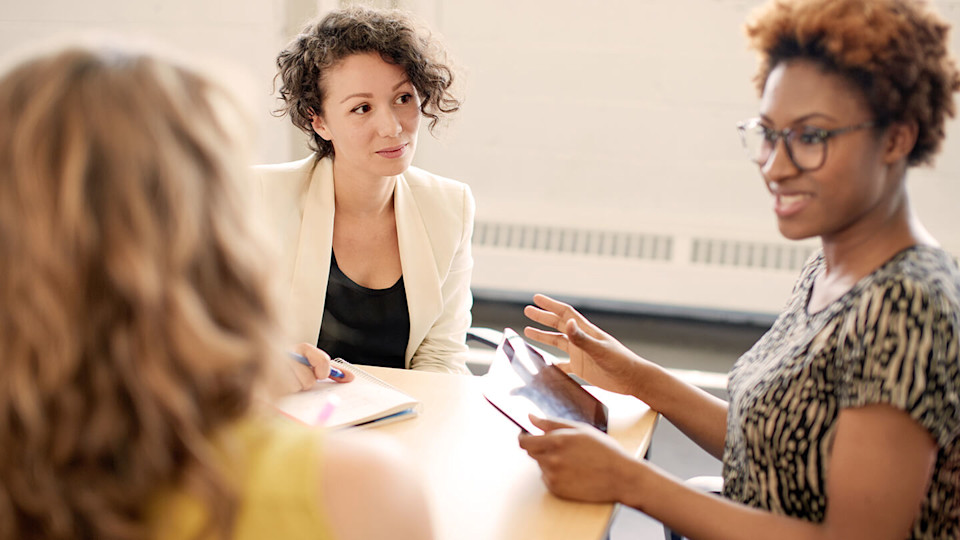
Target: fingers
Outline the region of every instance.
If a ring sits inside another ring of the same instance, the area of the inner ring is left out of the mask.
[[[579,312],[568,304],[556,300],[548,296],[540,294],[534,294],[534,306],[525,306],[524,311],[525,316],[536,322],[563,332],[565,327],[571,319],[577,321],[584,330],[591,333],[602,334],[602,330],[591,322]]]
[[[541,429],[546,433],[559,429],[576,427],[576,424],[557,419],[541,418],[531,414],[528,417],[533,425]]]
[[[569,305],[554,299],[552,297],[542,294],[536,293],[533,298],[535,305],[552,312],[560,312],[566,309],[572,309]]]
[[[559,329],[559,325],[568,318],[580,315],[570,305],[556,300],[548,296],[540,294],[535,294],[533,298],[535,306],[527,306],[524,310],[524,314],[533,320],[540,323],[553,328]]]
[[[286,378],[290,382],[284,382],[284,391],[290,393],[311,389],[317,380],[312,370],[292,357],[283,363],[287,368],[286,372],[290,376]]]
[[[536,453],[554,444],[549,434],[555,430],[567,428],[576,428],[576,424],[557,419],[541,418],[529,413],[528,417],[534,426],[544,431],[543,435],[534,435],[524,432],[520,434],[519,438],[520,446],[530,453]]]
[[[546,331],[533,327],[524,327],[524,335],[529,338],[538,342],[555,347],[570,354],[570,345],[582,348],[587,351],[593,351],[595,347],[600,345],[600,342],[592,336],[583,331],[575,319],[568,319],[559,332],[554,332]]]
[[[542,435],[535,435],[524,432],[520,434],[518,438],[519,446],[526,451],[530,456],[539,461],[542,457],[556,451],[563,443],[564,435],[560,433],[554,433],[558,430],[578,428],[578,424],[557,419],[541,418],[531,414],[528,416],[533,425],[545,431]]]
[[[518,442],[521,449],[525,450],[530,457],[538,461],[555,451],[557,446],[557,442],[554,437],[547,435],[534,435],[524,432],[519,435]]]
[[[553,346],[567,352],[567,338],[563,333],[546,331],[533,327],[524,327],[524,335],[529,338],[543,344]]]
[[[354,375],[350,372],[332,367],[330,356],[324,351],[308,343],[299,343],[294,348],[295,352],[306,358],[310,364],[310,368],[306,371],[310,371],[313,379],[306,384],[305,388],[311,387],[316,380],[321,380],[329,378],[339,383],[348,382],[354,379]],[[298,378],[303,381],[301,370],[298,370]]]
[[[537,447],[537,436],[528,433],[524,431],[518,437],[519,446],[523,449],[530,453],[531,451],[531,447]]]
[[[544,326],[550,327],[556,329],[560,322],[560,320],[557,315],[534,306],[528,305],[523,310],[524,315],[529,319]]]
[[[330,357],[323,351],[308,343],[300,343],[295,346],[293,350],[308,360],[314,380],[320,380],[328,378],[330,365]]]
[[[346,383],[354,380],[355,376],[353,373],[348,370],[335,367],[330,367],[330,373],[329,378],[335,382],[340,383]]]

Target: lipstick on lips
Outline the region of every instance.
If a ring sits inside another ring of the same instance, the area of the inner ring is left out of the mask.
[[[395,159],[400,157],[404,155],[409,144],[405,143],[404,144],[379,150],[376,153],[381,156],[390,159]]]

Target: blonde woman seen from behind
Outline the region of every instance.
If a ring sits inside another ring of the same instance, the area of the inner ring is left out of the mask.
[[[263,384],[283,360],[269,269],[238,188],[249,172],[236,137],[238,111],[224,87],[178,62],[113,43],[68,45],[27,58],[0,75],[0,306],[0,540],[72,540],[326,538],[432,538],[420,484],[407,473],[397,450],[376,440],[329,436],[277,417],[259,406],[266,396]]]

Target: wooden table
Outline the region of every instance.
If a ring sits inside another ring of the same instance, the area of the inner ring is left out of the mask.
[[[409,451],[412,465],[418,468],[427,488],[435,530],[438,540],[509,540],[599,539],[604,537],[616,505],[565,501],[550,495],[541,479],[539,467],[517,444],[519,429],[485,401],[478,377],[442,374],[362,366],[366,370],[421,401],[423,405],[418,417],[367,429],[389,436]],[[608,406],[610,419],[608,431],[630,454],[641,456],[648,448],[658,415],[637,399],[598,390],[597,395]]]

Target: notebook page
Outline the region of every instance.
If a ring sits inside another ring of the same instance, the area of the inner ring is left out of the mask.
[[[408,409],[417,410],[420,402],[376,377],[349,363],[337,361],[333,363],[354,373],[355,379],[348,383],[337,383],[331,380],[318,381],[313,389],[283,397],[275,405],[284,413],[310,425],[316,425],[318,418],[332,395],[338,396],[340,402],[322,425],[332,428],[350,426],[389,416]]]

